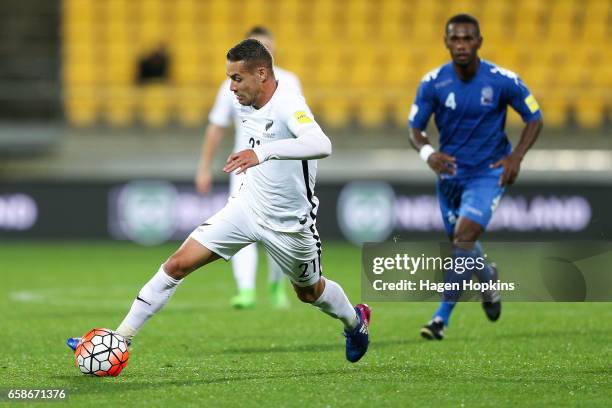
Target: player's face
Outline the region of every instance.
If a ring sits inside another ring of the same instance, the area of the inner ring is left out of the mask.
[[[248,106],[252,105],[257,98],[262,88],[262,76],[264,68],[257,68],[251,72],[245,65],[244,61],[227,61],[227,75],[230,79],[230,89],[235,95],[238,101],[242,105]]]
[[[477,57],[477,53],[482,43],[482,37],[479,36],[474,25],[465,23],[460,23],[458,24],[449,24],[445,38],[445,43],[447,48],[450,52],[453,61],[456,65],[463,66],[469,66]]]

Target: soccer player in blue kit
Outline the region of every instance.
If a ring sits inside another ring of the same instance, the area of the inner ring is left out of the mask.
[[[470,15],[460,14],[449,19],[446,25],[445,44],[450,53],[452,61],[426,74],[420,85],[410,113],[411,143],[421,157],[438,176],[437,193],[446,231],[451,241],[454,258],[474,259],[485,256],[478,240],[485,229],[506,187],[514,183],[519,173],[521,161],[538,136],[542,126],[542,116],[537,102],[520,78],[514,73],[479,58],[478,53],[483,41],[478,21]],[[442,340],[452,312],[462,291],[444,291],[439,305],[430,322],[420,330],[423,338]],[[481,282],[497,281],[497,267],[485,262],[483,268],[469,268],[463,274],[450,270],[446,272],[446,282],[462,282],[470,279],[474,273]],[[518,143],[513,150],[504,130],[508,104],[521,115],[525,125]],[[501,299],[497,290],[483,292],[482,305],[489,320],[496,321],[501,313]],[[438,152],[432,147],[424,131],[432,113],[440,135]]]

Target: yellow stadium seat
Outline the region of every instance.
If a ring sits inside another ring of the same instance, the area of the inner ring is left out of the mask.
[[[95,0],[65,0],[61,2],[62,6],[63,21],[73,23],[79,21],[87,23],[93,21],[95,16],[94,9]]]
[[[392,117],[394,122],[397,127],[404,128],[408,128],[408,120],[411,104],[409,103],[401,103],[404,101],[394,104],[392,111]]]
[[[65,64],[63,68],[63,77],[65,82],[75,85],[92,85],[99,81],[98,70],[97,66],[93,63],[87,63],[78,62],[70,64]]]
[[[546,98],[539,100],[546,128],[561,128],[567,124],[568,114],[568,101],[567,96],[557,92],[550,92]]]
[[[480,56],[519,74],[536,96],[541,96],[546,122],[553,127],[564,126],[568,120],[567,112],[573,107],[579,125],[594,127],[603,122],[610,99],[612,54],[610,50],[608,21],[612,3],[607,0],[526,0],[504,1],[464,0],[388,0],[377,2],[366,0],[314,0],[308,4],[298,0],[254,0],[235,2],[227,0],[62,0],[62,74],[66,90],[75,86],[92,91],[88,98],[81,94],[82,108],[67,96],[66,110],[70,123],[95,123],[100,115],[114,126],[124,126],[138,117],[151,126],[160,126],[174,119],[185,126],[200,126],[206,119],[206,111],[213,98],[201,96],[214,93],[225,78],[225,53],[256,23],[270,27],[276,36],[278,64],[296,72],[327,122],[334,126],[347,125],[353,115],[366,127],[382,125],[389,115],[400,127],[405,127],[409,106],[421,78],[428,71],[449,61],[448,51],[443,46],[444,24],[451,15],[461,12],[473,13],[480,21],[485,42]],[[132,88],[138,58],[162,42],[166,42],[171,56],[171,84],[162,91],[149,88],[136,90],[151,97],[149,101],[121,96],[123,90]],[[521,124],[520,118],[512,113],[507,117],[510,124]],[[107,94],[114,95],[100,102],[97,98]],[[161,93],[170,98],[162,101]]]
[[[322,103],[322,113],[318,116],[323,116],[325,124],[333,128],[340,128],[345,126],[348,124],[350,111],[349,102],[346,98],[331,97],[325,99]]]
[[[170,118],[171,98],[171,94],[169,88],[163,85],[150,84],[142,87],[139,93],[140,112],[140,116],[144,124],[150,127],[161,127],[167,124]]]
[[[379,127],[383,125],[388,115],[388,110],[386,98],[382,95],[378,96],[373,93],[381,91],[377,90],[372,90],[369,95],[359,100],[359,114],[358,118],[361,125],[367,127],[373,128],[374,127]]]
[[[461,13],[466,13],[474,15],[477,15],[480,8],[478,6],[475,1],[471,0],[455,0],[445,4],[443,12],[443,16],[442,20],[444,20],[442,23],[444,24],[448,18],[449,18],[453,15]]]
[[[179,122],[180,123],[185,126],[192,127],[202,127],[206,122],[208,113],[215,97],[215,94],[211,92],[204,92],[187,87],[177,90],[177,114]]]
[[[79,87],[71,86],[65,90],[65,95],[64,99],[66,116],[70,124],[76,126],[92,126],[97,120],[99,100],[96,96],[96,92],[94,88],[89,86],[83,87]]]
[[[121,127],[129,125],[133,122],[135,105],[136,89],[132,86],[113,86],[107,88],[106,95],[102,104],[103,115],[108,124],[118,127]]]
[[[599,89],[606,90],[610,93],[612,88],[612,65],[610,62],[602,61],[591,69],[591,74],[589,78],[592,85],[599,88]]]
[[[603,102],[600,98],[594,97],[591,95],[584,95],[579,97],[574,107],[575,109],[576,119],[579,126],[590,129],[601,127],[604,119],[604,106]]]

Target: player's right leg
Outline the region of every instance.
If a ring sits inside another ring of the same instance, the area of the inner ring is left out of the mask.
[[[441,213],[447,235],[452,238],[457,223],[459,207],[461,202],[461,196],[463,189],[461,181],[453,178],[451,179],[442,179],[438,181],[436,188]],[[448,324],[451,314],[457,302],[442,298],[438,308],[434,313],[430,321],[420,329],[420,335],[424,338],[430,340],[442,340],[444,335],[444,329]]]

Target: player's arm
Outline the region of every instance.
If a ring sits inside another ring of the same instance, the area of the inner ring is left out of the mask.
[[[213,174],[211,170],[211,165],[214,157],[217,152],[225,131],[224,127],[211,123],[209,123],[206,128],[199,162],[196,175],[195,182],[197,191],[203,194],[209,193],[213,180]]]
[[[418,152],[420,156],[436,174],[454,174],[455,170],[455,158],[442,152],[436,151],[432,146],[424,130],[427,126],[428,121],[434,110],[436,104],[436,100],[432,84],[432,79],[426,75],[418,88],[416,96],[409,115],[409,124],[411,129],[410,142],[413,148]]]
[[[268,143],[230,155],[223,170],[228,173],[238,169],[237,175],[244,172],[249,168],[269,160],[307,160],[324,158],[330,155],[332,151],[331,141],[318,125],[307,127],[299,130],[296,138],[280,140]]]
[[[211,170],[212,161],[218,149],[225,132],[225,128],[229,126],[233,117],[232,102],[232,93],[229,88],[229,81],[225,80],[218,90],[214,104],[209,115],[209,123],[205,131],[199,162],[195,178],[195,184],[198,192],[205,194],[209,192],[213,181],[213,173]]]
[[[456,166],[455,162],[455,158],[442,152],[436,151],[432,146],[425,132],[421,129],[411,128],[411,133],[410,142],[413,148],[418,152],[420,156],[436,174],[454,174]]]
[[[520,141],[515,147],[510,155],[492,164],[490,168],[497,168],[503,166],[504,170],[500,177],[499,184],[502,186],[513,184],[516,180],[520,171],[520,165],[527,152],[536,141],[543,125],[543,119],[539,118],[527,122],[521,134]]]
[[[515,147],[510,155],[492,164],[491,167],[496,168],[503,166],[504,170],[498,183],[502,186],[513,184],[516,180],[520,171],[520,165],[527,152],[536,141],[543,126],[542,113],[536,100],[519,78],[514,79],[516,80],[507,81],[507,86],[505,90],[508,96],[508,102],[516,112],[520,114],[523,120],[526,124],[521,134],[519,142]]]
[[[238,174],[243,173],[249,168],[269,160],[307,160],[324,158],[330,155],[332,151],[331,141],[316,122],[302,97],[295,100],[288,101],[279,108],[279,117],[295,137],[262,144],[252,149],[248,149],[229,156],[224,171],[229,173],[239,168]]]

